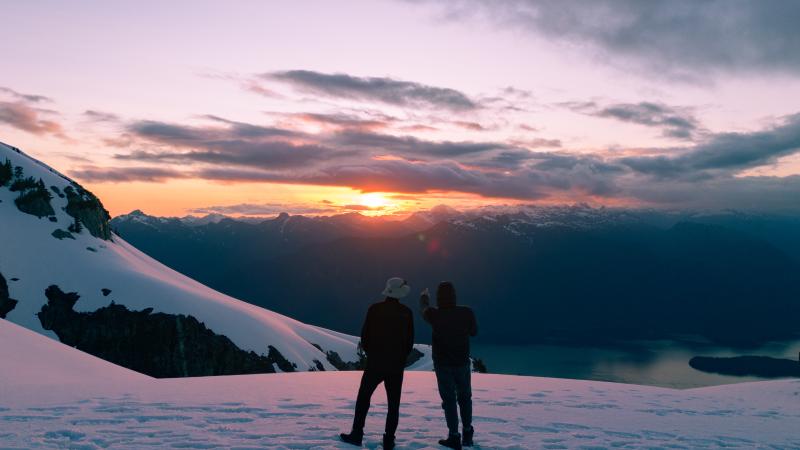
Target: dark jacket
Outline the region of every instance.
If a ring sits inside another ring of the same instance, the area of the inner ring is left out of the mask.
[[[411,310],[396,299],[389,298],[385,300],[371,305],[362,328],[361,337],[361,345],[367,356],[367,368],[402,369],[405,365],[407,358],[413,347],[414,337],[413,315]]]
[[[477,323],[474,313],[470,307],[453,305],[436,308],[427,306],[423,311],[423,318],[432,325],[433,331],[432,342],[433,360],[436,365],[453,366],[465,365],[470,363],[470,337],[477,336]]]

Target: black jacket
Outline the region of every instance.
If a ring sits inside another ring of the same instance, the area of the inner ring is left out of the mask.
[[[385,300],[371,305],[362,328],[361,337],[361,345],[367,355],[367,368],[400,369],[404,367],[409,354],[413,348],[414,336],[413,315],[411,310],[396,299],[389,298]]]
[[[423,318],[432,325],[433,331],[432,342],[434,363],[438,365],[459,366],[470,363],[470,345],[469,338],[477,335],[477,322],[473,311],[470,307],[454,305],[440,308],[428,307],[423,310]]]

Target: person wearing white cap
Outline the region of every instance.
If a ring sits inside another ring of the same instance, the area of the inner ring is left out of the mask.
[[[408,356],[413,347],[414,331],[412,310],[398,301],[407,296],[411,288],[405,279],[395,277],[387,280],[385,288],[382,293],[385,299],[369,307],[361,334],[361,346],[367,357],[367,364],[363,373],[357,397],[352,432],[340,434],[341,441],[361,447],[366,417],[369,409],[371,397],[378,385],[383,382],[387,396],[388,410],[383,441],[383,449],[393,449],[399,420],[399,411],[404,370]]]

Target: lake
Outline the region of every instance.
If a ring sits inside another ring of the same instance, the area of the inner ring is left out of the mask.
[[[675,341],[636,341],[617,345],[591,346],[541,344],[520,346],[473,343],[472,350],[473,356],[483,359],[491,373],[552,377],[606,381],[676,388],[689,388],[761,380],[756,377],[736,377],[706,373],[691,368],[687,362],[694,356],[734,356],[750,354],[797,360],[800,349],[800,341],[769,344],[756,349],[736,350],[708,345]]]

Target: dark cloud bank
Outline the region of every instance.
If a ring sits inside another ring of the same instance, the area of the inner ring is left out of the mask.
[[[707,207],[762,207],[772,209],[799,209],[800,177],[738,177],[742,170],[769,164],[800,149],[800,113],[784,118],[771,126],[756,132],[707,134],[688,146],[661,150],[660,155],[618,158],[596,154],[579,154],[566,151],[535,151],[523,145],[500,142],[438,141],[345,127],[317,134],[309,134],[290,129],[241,123],[209,115],[207,124],[191,126],[153,121],[139,121],[126,124],[124,131],[143,149],[118,153],[116,159],[136,166],[129,168],[86,167],[72,174],[87,181],[156,181],[188,177],[231,182],[270,182],[350,187],[364,191],[386,191],[416,194],[437,191],[455,191],[489,197],[526,200],[554,199],[568,201],[590,198],[597,200],[627,200],[672,206],[695,204]],[[667,120],[677,114],[663,105],[635,104],[606,106],[591,105],[591,113],[666,129],[697,129],[690,115],[681,120]]]
[[[797,74],[800,70],[800,2],[793,0],[754,1],[750,0],[596,0],[592,1],[572,0],[464,0],[456,2],[441,0],[416,0],[411,3],[438,4],[450,20],[461,20],[481,16],[504,28],[511,26],[557,41],[589,46],[611,57],[603,59],[613,63],[618,57],[633,61],[649,71],[694,79],[702,72],[713,71],[758,72],[770,71]]]

